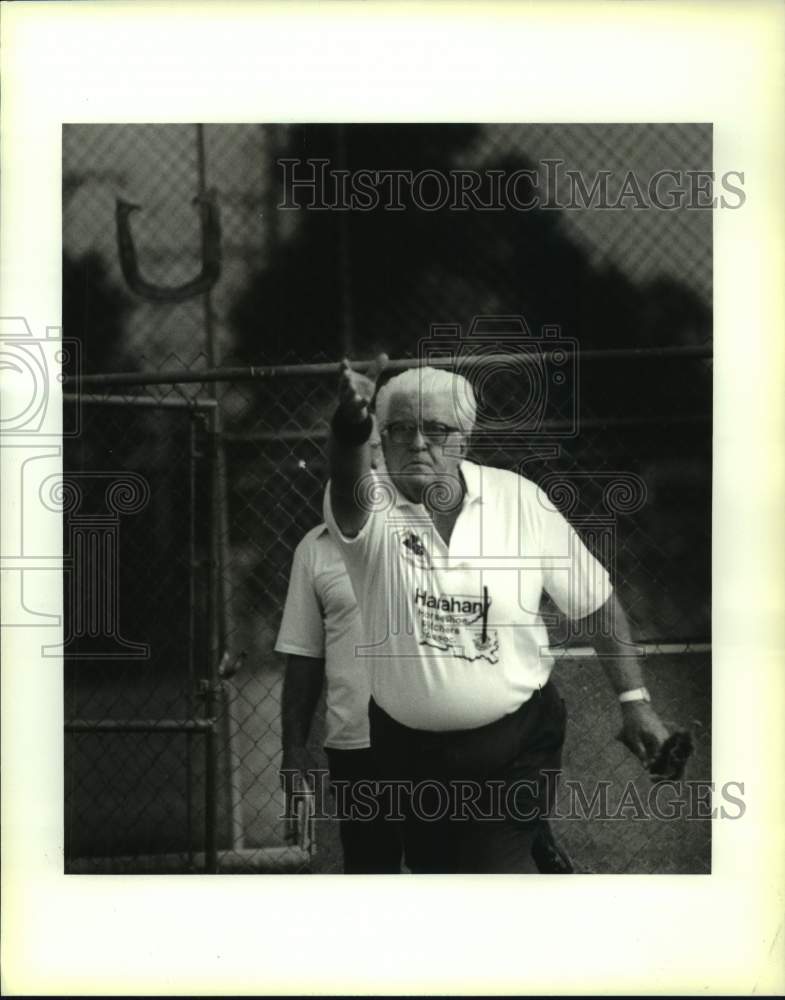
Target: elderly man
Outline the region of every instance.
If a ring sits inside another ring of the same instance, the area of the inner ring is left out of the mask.
[[[387,470],[384,478],[371,473],[368,444],[376,374],[362,376],[343,363],[331,442],[331,481],[325,495],[325,519],[342,553],[363,618],[371,676],[370,727],[376,767],[390,793],[389,808],[403,817],[406,865],[415,873],[488,872],[506,873],[535,871],[531,851],[543,818],[553,803],[554,777],[560,770],[566,718],[564,705],[551,680],[546,631],[538,610],[543,589],[570,618],[583,621],[620,702],[625,742],[645,761],[656,752],[668,733],[650,703],[638,661],[630,653],[628,625],[604,571],[542,491],[521,475],[468,462],[465,457],[476,411],[473,390],[463,377],[431,368],[412,369],[388,381],[378,392],[376,410]]]
[[[332,788],[335,792],[345,874],[391,874],[401,872],[401,845],[396,824],[386,821],[383,799],[375,806],[368,783],[377,781],[370,746],[368,707],[370,696],[369,663],[356,653],[365,643],[360,616],[343,559],[325,524],[318,525],[305,535],[295,550],[281,624],[275,650],[287,655],[282,698],[282,746],[281,779],[290,802],[297,775],[307,780],[317,765],[307,745],[318,701],[326,680],[326,730],[324,742]],[[569,873],[572,865],[544,822],[532,849],[540,873]],[[375,428],[369,441],[371,469],[382,466],[380,436]]]

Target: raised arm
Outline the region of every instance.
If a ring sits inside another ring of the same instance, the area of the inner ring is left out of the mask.
[[[357,487],[363,478],[369,475],[371,468],[371,450],[368,442],[372,431],[370,408],[374,393],[376,381],[387,361],[386,355],[380,355],[370,366],[366,375],[353,371],[346,360],[342,362],[338,390],[338,406],[332,421],[329,447],[330,469],[330,498],[333,514],[341,533],[348,537],[356,536],[368,520],[368,512],[359,501]]]

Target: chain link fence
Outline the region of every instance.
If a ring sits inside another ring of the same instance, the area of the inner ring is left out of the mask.
[[[114,857],[117,870],[132,866],[136,857],[161,853],[174,855],[185,871],[203,848],[210,824],[207,779],[208,724],[205,720],[204,688],[211,645],[209,596],[210,541],[207,448],[209,404],[116,397],[99,400],[79,396],[65,398],[66,408],[80,411],[81,434],[64,440],[65,581],[66,857],[75,870],[91,871],[91,860]]]
[[[334,403],[335,357],[387,351],[403,368],[447,332],[455,355],[477,353],[475,315],[524,315],[538,365],[495,365],[492,380],[477,366],[466,371],[479,392],[481,427],[518,426],[514,437],[477,436],[473,459],[521,472],[547,489],[593,547],[613,533],[611,576],[648,656],[650,686],[663,718],[694,730],[697,746],[689,777],[710,778],[711,212],[630,208],[513,212],[350,212],[283,209],[279,159],[326,159],[338,168],[519,170],[562,159],[552,170],[649,176],[659,170],[710,170],[711,132],[709,126],[70,126],[64,129],[64,334],[81,339],[84,373],[138,372],[126,378],[83,379],[79,395],[66,404],[82,408],[82,431],[65,452],[67,482],[98,472],[117,480],[134,471],[147,486],[140,510],[119,512],[116,634],[150,648],[135,660],[103,655],[96,634],[66,646],[66,869],[72,871],[341,871],[336,824],[318,820],[312,858],[284,847],[279,780],[282,660],[273,652],[295,546],[321,518],[327,425]],[[708,871],[709,820],[642,823],[567,819],[556,822],[558,834],[584,871]],[[645,802],[647,781],[616,740],[617,708],[595,661],[578,648],[559,661],[554,674],[571,713],[564,775],[586,783],[635,781]],[[221,210],[222,275],[209,291],[186,301],[149,302],[128,290],[117,248],[115,197],[143,206],[128,220],[143,280],[165,291],[191,281],[201,270],[199,208],[190,202],[213,187]],[[73,567],[83,601],[96,549],[85,548]],[[95,593],[105,591],[110,567],[93,573]],[[321,755],[322,708],[310,738]],[[66,508],[66,533],[76,531],[79,512]],[[580,347],[556,363],[558,343]],[[501,334],[492,349],[505,353]]]

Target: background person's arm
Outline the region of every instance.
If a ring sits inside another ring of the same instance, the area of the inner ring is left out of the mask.
[[[306,748],[308,736],[325,678],[325,631],[322,606],[315,567],[319,535],[311,531],[296,547],[291,569],[281,625],[275,647],[276,651],[287,655],[283,684],[281,725],[282,741],[281,783],[288,796],[292,793],[297,772],[303,773],[317,765]]]
[[[285,791],[291,792],[295,771],[304,774],[315,767],[316,763],[307,746],[308,738],[316,709],[324,685],[325,673],[325,659],[290,655],[287,659],[283,685],[282,704],[282,752],[281,773]]]

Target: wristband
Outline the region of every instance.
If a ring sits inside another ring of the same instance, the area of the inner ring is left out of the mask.
[[[373,420],[369,413],[359,424],[347,420],[340,407],[334,413],[331,423],[332,432],[337,441],[343,444],[353,446],[359,446],[366,443],[370,438],[373,427]]]
[[[618,699],[620,703],[640,702],[651,702],[651,697],[646,687],[640,687],[635,689],[625,691],[618,695]]]

